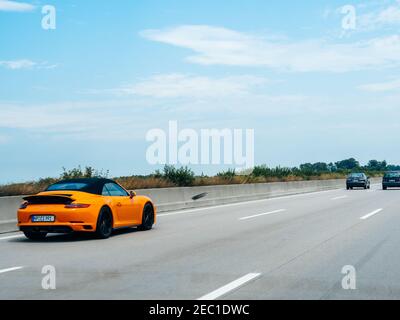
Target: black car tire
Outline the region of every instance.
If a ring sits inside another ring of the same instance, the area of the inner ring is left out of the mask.
[[[385,186],[383,186],[383,190],[387,190],[387,187]]]
[[[111,236],[113,229],[113,219],[111,211],[107,208],[105,207],[101,209],[98,219],[96,230],[96,234],[97,238],[102,239],[107,239]]]
[[[138,225],[138,230],[142,231],[146,231],[151,230],[154,224],[154,210],[151,204],[147,203],[149,204],[146,204],[143,210],[142,221],[142,223],[139,227]]]
[[[28,239],[36,241],[43,240],[46,238],[47,234],[48,233],[42,232],[38,232],[24,231],[24,234]]]

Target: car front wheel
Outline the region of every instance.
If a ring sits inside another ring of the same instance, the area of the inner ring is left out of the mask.
[[[153,208],[150,204],[146,204],[143,210],[142,223],[138,228],[138,229],[142,231],[146,231],[151,230],[154,224],[154,212]]]

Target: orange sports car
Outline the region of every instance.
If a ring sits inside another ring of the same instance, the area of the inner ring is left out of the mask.
[[[61,181],[49,186],[44,192],[24,198],[25,202],[21,205],[18,211],[18,227],[29,239],[36,240],[44,239],[50,233],[92,232],[96,234],[98,238],[105,239],[110,237],[114,229],[130,227],[137,227],[141,230],[151,230],[156,221],[156,209],[152,201],[147,197],[137,195],[133,192],[129,192],[117,183],[108,179],[92,178],[90,179],[77,179]]]

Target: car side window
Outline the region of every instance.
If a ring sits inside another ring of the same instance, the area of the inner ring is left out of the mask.
[[[106,185],[104,185],[103,188],[102,192],[102,196],[111,196],[109,191],[108,190]]]
[[[109,196],[128,196],[128,193],[122,188],[116,184],[114,183],[107,183],[106,185],[105,183],[105,188],[108,190]],[[104,192],[104,189],[103,190]]]

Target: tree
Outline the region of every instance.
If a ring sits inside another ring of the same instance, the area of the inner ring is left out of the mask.
[[[312,165],[314,171],[317,172],[321,173],[322,172],[326,172],[330,170],[328,170],[328,166],[327,164],[322,162],[317,162],[319,163],[314,163],[313,166]]]
[[[328,165],[328,171],[332,172],[336,172],[338,168],[336,167],[338,166],[334,165],[331,161]]]
[[[352,170],[360,167],[360,166],[359,162],[355,159],[354,158],[350,158],[350,159],[343,160],[335,163],[337,169],[342,170]]]
[[[370,160],[368,163],[367,168],[368,170],[375,171],[385,171],[387,168],[387,162],[385,161],[379,162],[381,161],[375,160]]]
[[[310,164],[312,163],[307,163],[300,165],[300,169],[303,173],[307,174],[314,173],[320,173],[327,172],[329,171],[328,166],[326,163],[320,162],[316,162],[318,163]]]
[[[313,165],[310,163],[304,163],[306,164],[301,164],[300,166],[300,170],[303,172],[312,172],[313,170]]]
[[[386,168],[387,171],[400,171],[400,165],[388,165]]]

